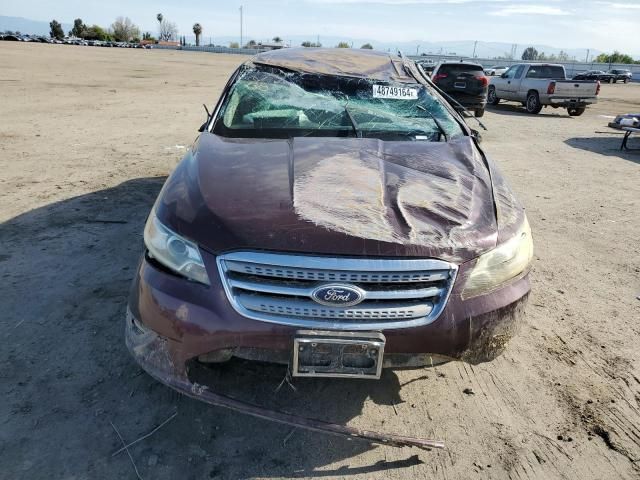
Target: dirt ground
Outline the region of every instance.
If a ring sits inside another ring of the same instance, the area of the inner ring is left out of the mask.
[[[483,147],[497,161],[528,210],[536,247],[532,297],[525,324],[501,358],[475,368],[458,362],[423,370],[386,372],[380,381],[296,380],[296,392],[286,385],[276,392],[283,371],[256,365],[231,365],[216,373],[225,390],[247,400],[287,411],[378,430],[445,440],[447,449],[428,452],[379,446],[290,428],[226,411],[177,395],[142,372],[129,357],[123,342],[123,322],[129,286],[141,250],[143,222],[164,180],[194,139],[204,114],[201,103],[213,104],[230,73],[243,57],[184,52],[130,50],[0,42],[0,279],[0,479],[92,479],[137,478],[127,453],[111,456],[121,445],[111,421],[127,442],[134,441],[177,413],[164,427],[129,449],[143,479],[231,479],[322,478],[383,479],[623,479],[640,477],[640,153],[619,153],[620,136],[605,131],[611,115],[640,110],[640,84],[603,85],[600,103],[576,119],[557,109],[531,117],[515,106],[501,105],[487,111]]]

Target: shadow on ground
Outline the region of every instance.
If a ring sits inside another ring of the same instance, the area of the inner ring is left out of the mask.
[[[405,459],[351,467],[349,459],[376,447],[364,442],[299,430],[234,413],[183,397],[148,377],[132,361],[123,343],[123,321],[128,291],[142,248],[142,233],[145,220],[165,178],[139,178],[111,188],[56,203],[25,213],[0,225],[0,268],[3,287],[0,291],[2,341],[0,345],[0,386],[4,400],[0,406],[0,441],[4,474],[9,478],[136,478],[127,454],[112,455],[121,445],[111,424],[115,424],[127,443],[139,438],[177,412],[177,416],[149,438],[129,448],[142,478],[192,478],[307,477],[344,476],[411,467],[423,462],[410,452]],[[342,424],[360,416],[365,400],[385,407],[402,403],[398,376],[387,371],[380,382],[320,380],[296,381],[297,391],[287,385],[277,388],[285,373],[277,367],[242,364],[229,366],[213,375],[227,393],[257,404]],[[356,424],[385,431],[384,425],[372,425],[361,417]],[[318,469],[334,463],[345,462],[338,469]]]
[[[555,118],[569,120],[573,120],[576,118],[569,116],[566,109],[559,108],[555,109],[550,107],[544,109],[538,114],[528,114],[524,107],[514,103],[501,103],[497,105],[488,105],[487,110],[495,114],[511,116],[529,116],[531,119],[542,118],[546,119],[551,118]]]
[[[625,159],[640,165],[640,137],[636,136],[631,136],[628,142],[628,147],[636,150],[629,151],[627,150],[620,150],[623,134],[619,135],[604,135],[596,137],[576,137],[565,140],[566,144],[572,147],[609,156],[613,156]]]

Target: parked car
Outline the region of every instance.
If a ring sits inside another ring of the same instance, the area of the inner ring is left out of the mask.
[[[483,117],[487,101],[488,84],[488,80],[481,65],[465,62],[444,62],[438,64],[432,73],[431,78],[434,83],[447,94],[452,97],[466,108],[475,112],[476,117]]]
[[[609,83],[614,83],[615,79],[615,75],[607,72],[593,70],[591,71],[582,72],[576,75],[571,79],[576,80],[587,80],[604,82]]]
[[[505,72],[507,71],[508,67],[504,66],[492,66],[494,67],[489,67],[484,70],[486,75],[491,76],[501,75]]]
[[[263,52],[235,70],[194,144],[165,183],[148,218],[144,232],[144,251],[134,277],[126,317],[126,343],[135,360],[156,379],[199,399],[215,403],[217,396],[188,379],[190,369],[235,358],[290,364],[292,376],[379,378],[382,367],[413,367],[452,360],[476,363],[490,360],[501,353],[523,314],[530,288],[529,271],[532,258],[532,238],[525,211],[461,117],[409,60],[380,52],[350,49],[290,49]]]
[[[627,82],[631,81],[633,76],[631,71],[626,69],[614,69],[609,72],[609,73],[614,76],[614,83],[617,83],[617,81],[622,81],[625,83],[629,83]]]
[[[491,77],[488,93],[488,103],[495,106],[502,100],[521,102],[529,113],[536,114],[540,112],[543,107],[566,108],[570,116],[579,116],[583,114],[589,104],[596,103],[600,88],[600,82],[586,81],[566,80],[566,73],[563,65],[553,64],[522,63],[514,65],[499,77]]]

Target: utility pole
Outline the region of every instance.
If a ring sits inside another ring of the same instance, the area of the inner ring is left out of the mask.
[[[243,48],[243,6],[241,5],[239,9],[240,13],[240,48]]]
[[[419,51],[420,47],[419,43],[416,47],[416,56],[419,56]]]
[[[476,58],[476,49],[478,41],[475,41],[474,44],[474,46],[472,58]]]
[[[587,49],[587,53],[585,63],[588,63],[589,61],[590,49]]]

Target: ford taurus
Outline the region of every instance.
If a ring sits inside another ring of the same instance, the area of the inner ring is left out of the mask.
[[[475,134],[429,79],[410,60],[386,53],[343,49],[285,49],[256,55],[234,72],[192,147],[167,180],[150,213],[144,231],[144,249],[131,290],[126,319],[126,344],[138,363],[155,378],[189,394],[195,390],[188,373],[194,364],[214,364],[236,358],[288,364],[293,376],[379,378],[382,368],[427,366],[453,360],[477,363],[491,360],[501,353],[519,325],[530,289],[529,273],[533,252],[531,231],[524,211],[494,163],[484,153]]]

